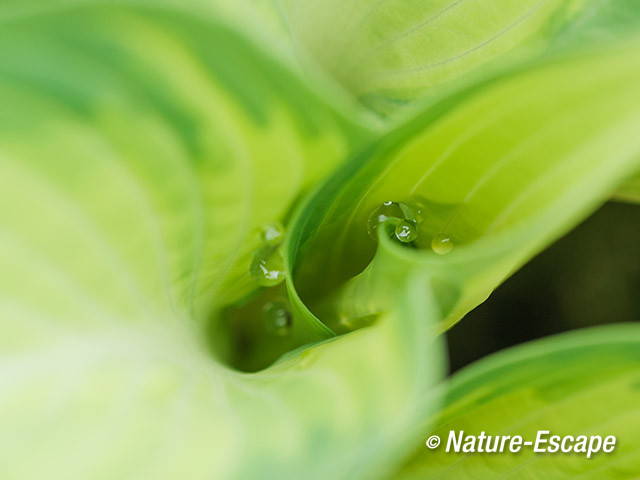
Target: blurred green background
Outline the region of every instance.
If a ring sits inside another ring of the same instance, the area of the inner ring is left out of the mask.
[[[524,342],[549,335],[579,328],[603,324],[640,321],[640,257],[637,252],[640,247],[640,206],[610,201],[578,227],[531,261],[496,290],[487,301],[470,313],[447,334],[451,371],[455,371],[468,364],[493,352]]]

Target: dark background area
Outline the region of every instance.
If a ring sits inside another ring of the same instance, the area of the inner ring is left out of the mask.
[[[610,323],[640,321],[640,206],[611,202],[604,206],[578,227],[532,260],[496,290],[488,300],[470,313],[447,333],[451,372],[468,364],[491,353],[520,343],[569,330]]]

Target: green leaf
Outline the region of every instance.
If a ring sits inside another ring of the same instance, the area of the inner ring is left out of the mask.
[[[445,442],[435,451],[422,446],[394,478],[400,480],[491,478],[519,479],[542,478],[551,480],[571,478],[607,480],[631,478],[637,474],[640,461],[637,438],[640,421],[638,406],[640,402],[640,329],[635,325],[620,325],[569,333],[518,347],[483,360],[455,375],[451,380],[446,407],[439,417],[436,428],[423,427],[424,439],[435,433]],[[616,447],[612,453],[596,453],[588,460],[584,454],[536,454],[529,448],[517,454],[503,453],[482,454],[446,453],[444,447],[450,431],[461,431],[466,435],[478,435],[483,431],[488,435],[521,435],[526,440],[535,440],[538,430],[545,430],[562,437],[585,435],[616,436]]]
[[[615,198],[619,200],[638,203],[640,200],[640,174],[634,176],[628,180],[617,190]]]
[[[529,57],[544,50],[557,33],[586,9],[602,2],[586,0],[524,0],[520,1],[442,0],[427,2],[408,2],[400,0],[329,0],[320,2],[284,1],[294,42],[303,48],[332,74],[348,90],[365,105],[381,113],[389,113],[412,100],[433,93],[434,88],[447,84],[505,55],[513,53],[518,57]]]
[[[287,221],[293,204],[369,134],[343,117],[301,83],[300,78],[214,15],[185,14],[164,8],[111,6],[70,6],[5,16],[0,27],[0,320],[0,479],[98,479],[353,478],[391,468],[413,439],[397,441],[417,418],[426,418],[436,406],[427,394],[441,374],[442,351],[428,327],[438,316],[423,276],[414,276],[396,305],[374,328],[293,352],[273,367],[253,375],[233,371],[214,358],[205,330],[221,309],[259,289],[247,273],[253,252],[260,244],[259,229],[264,222]],[[296,346],[325,339],[331,335],[314,317],[295,317],[289,342]]]
[[[434,323],[446,327],[488,295],[512,270],[575,224],[638,168],[640,103],[634,88],[640,80],[639,48],[635,40],[577,54],[566,40],[567,52],[476,83],[467,81],[448,98],[439,93],[422,114],[374,142],[371,121],[299,55],[312,86],[305,86],[294,62],[283,18],[301,31],[294,14],[312,15],[322,29],[322,15],[292,5],[283,17],[271,1],[205,2],[182,7],[178,2],[123,1],[119,5],[9,0],[0,7],[0,319],[4,335],[0,342],[0,478],[74,479],[155,478],[371,478],[390,473],[423,434],[411,428],[430,419],[439,400],[433,386],[442,374],[442,345],[434,337]],[[459,71],[441,69],[442,77],[410,85],[397,82],[400,95],[374,86],[383,103],[414,99],[439,81],[444,84],[496,58],[525,40],[540,47],[536,26],[497,15],[497,25],[519,34],[507,41],[481,43],[485,30],[470,36],[473,61]],[[416,241],[405,249],[387,238],[389,224],[379,228],[379,246],[367,236],[367,218],[380,203],[387,201],[425,202],[427,217]],[[253,254],[263,245],[258,232],[265,222],[286,223],[289,232],[283,247],[288,279],[281,287],[261,290],[248,273]],[[268,334],[265,303],[287,292],[292,326],[284,337]],[[551,1],[536,22],[549,28],[571,16],[574,10]],[[436,234],[451,237],[455,250],[442,258],[428,250]],[[223,364],[242,356],[243,368],[256,370],[293,348],[273,366],[254,374],[240,373]],[[339,171],[317,190],[315,186],[337,167]],[[501,46],[497,50],[472,49],[481,44]],[[241,329],[245,314],[250,318],[248,335]],[[367,104],[366,85],[357,95]]]
[[[608,197],[624,179],[637,170],[640,157],[640,141],[634,133],[640,121],[640,101],[635,88],[640,80],[640,49],[637,40],[615,46],[552,57],[466,89],[431,106],[424,113],[392,132],[339,171],[308,207],[299,226],[306,232],[296,236],[303,240],[296,251],[296,284],[306,304],[326,322],[341,322],[341,310],[353,295],[353,288],[361,290],[360,296],[372,295],[352,284],[367,276],[367,267],[375,256],[385,256],[383,262],[399,272],[420,269],[439,279],[448,327],[485,299],[503,279],[551,242],[569,230]],[[367,219],[378,206],[387,201],[422,204],[426,220],[419,226],[419,238],[406,248],[382,234],[376,254],[376,244],[367,234]],[[441,235],[452,240],[453,252],[437,256],[431,247],[435,238]],[[370,315],[377,309],[370,304],[354,316]],[[376,308],[384,312],[384,301]],[[347,283],[341,292],[335,287]]]

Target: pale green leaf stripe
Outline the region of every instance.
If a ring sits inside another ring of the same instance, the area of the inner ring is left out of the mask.
[[[405,450],[414,439],[402,435],[410,425],[431,415],[436,405],[423,401],[442,372],[440,344],[430,347],[429,322],[439,319],[426,279],[416,275],[403,290],[396,307],[376,327],[298,351],[260,374],[250,375],[228,370],[213,357],[202,328],[219,309],[257,289],[246,273],[262,222],[285,221],[294,201],[345,157],[359,131],[300,83],[299,78],[219,21],[148,8],[83,6],[5,18],[0,29],[0,382],[0,478],[16,480],[210,479],[367,478],[395,464],[397,449]],[[295,320],[290,347],[325,338],[316,319],[311,317]]]
[[[451,431],[464,431],[466,435],[479,435],[483,430],[488,435],[520,435],[529,440],[534,440],[538,430],[547,430],[560,436],[597,435],[618,437],[613,454],[599,453],[588,459],[579,454],[536,454],[526,449],[517,454],[503,453],[483,454],[445,453],[444,445],[433,451],[422,446],[394,478],[398,480],[471,479],[541,479],[618,480],[636,478],[640,468],[640,451],[636,435],[640,427],[640,328],[635,325],[621,325],[574,332],[539,341],[498,354],[466,369],[453,377],[446,407],[438,419],[438,428],[423,430],[424,439],[435,433],[445,441]]]

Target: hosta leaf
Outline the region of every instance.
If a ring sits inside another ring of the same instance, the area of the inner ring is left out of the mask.
[[[247,273],[262,223],[287,219],[293,202],[342,159],[364,133],[312,94],[295,75],[215,17],[147,7],[69,6],[3,17],[0,29],[0,320],[0,479],[96,479],[353,478],[392,467],[404,430],[434,409],[426,394],[440,373],[441,350],[429,339],[428,325],[438,314],[424,278],[417,274],[397,299],[397,306],[374,328],[296,352],[268,370],[252,375],[232,371],[215,359],[204,331],[210,318],[223,307],[258,289]],[[295,345],[324,339],[331,334],[312,316],[296,318],[291,336]]]
[[[144,211],[138,199],[147,200],[147,208],[163,206],[167,223],[148,223],[147,236],[137,245],[123,245],[118,253],[140,270],[131,274],[152,277],[156,293],[164,294],[161,282],[170,283],[179,302],[205,303],[220,292],[229,301],[253,288],[246,267],[252,249],[258,244],[255,230],[264,222],[281,220],[295,197],[343,157],[347,142],[327,110],[313,118],[304,110],[315,102],[297,83],[280,95],[291,107],[283,106],[273,89],[281,82],[291,82],[287,73],[278,67],[260,68],[268,63],[250,52],[239,40],[230,49],[208,49],[207,43],[225,44],[234,37],[223,28],[210,29],[208,23],[192,24],[178,16],[143,16],[125,11],[106,11],[102,20],[97,9],[85,20],[84,13],[41,17],[4,25],[2,53],[4,152],[7,173],[2,179],[16,189],[32,176],[65,190],[68,203],[82,204],[90,218],[107,207],[123,211],[99,232],[119,239]],[[144,244],[172,251],[166,276],[148,269],[139,247]],[[41,151],[49,151],[50,162],[40,161],[38,174],[30,175],[33,169],[14,159],[42,157]],[[91,181],[98,185],[118,181],[116,191],[95,192],[98,198],[85,198]],[[57,223],[45,214],[30,227],[46,230],[46,222]],[[151,235],[158,230],[166,236],[160,245]],[[75,165],[90,157],[94,162],[84,162],[86,172]],[[114,39],[113,28],[123,30],[122,38]],[[134,159],[117,162],[123,151]],[[142,178],[134,182],[126,180],[131,173]],[[199,265],[189,278],[184,271]],[[262,160],[263,154],[273,158],[269,162]],[[250,80],[260,74],[260,83]],[[208,232],[225,232],[213,237]]]
[[[520,46],[519,55],[530,55],[545,48],[556,33],[585,9],[599,2],[586,0],[552,1],[529,0],[521,1],[448,0],[409,2],[398,0],[330,0],[322,2],[307,2],[299,0],[289,0],[284,2],[287,9],[290,26],[296,46],[302,46],[364,104],[381,113],[389,113],[399,106],[428,93],[434,88],[456,79]]]
[[[449,90],[452,84],[471,84],[488,75],[496,69],[509,68],[552,51],[571,47],[603,44],[637,32],[640,24],[640,9],[636,3],[617,0],[524,1],[448,0],[407,2],[400,0],[359,0],[311,2],[283,0],[290,30],[300,57],[312,56],[364,105],[385,116],[395,114],[424,97],[436,97]]]
[[[610,435],[616,436],[616,447],[612,453],[597,452],[588,460],[584,454],[535,454],[530,448],[517,454],[503,453],[479,454],[445,453],[444,443],[436,450],[430,450],[423,446],[394,478],[408,480],[497,478],[512,479],[561,479],[572,478],[606,480],[636,478],[640,465],[637,434],[640,423],[638,408],[640,401],[640,329],[636,326],[615,326],[565,334],[559,337],[542,340],[495,355],[455,375],[451,381],[446,408],[441,414],[436,429],[425,427],[423,433],[426,437],[437,433],[446,443],[450,431],[464,431],[464,435],[478,435],[483,431],[488,435],[521,435],[526,440],[535,440],[538,430],[545,430],[560,436],[599,435],[604,438]]]
[[[7,21],[54,12],[64,12],[71,8],[94,6],[103,6],[107,4],[161,10],[168,15],[179,15],[187,13],[194,16],[216,22],[222,22],[235,32],[240,32],[269,57],[276,58],[290,70],[298,71],[303,69],[298,63],[304,63],[306,71],[305,79],[316,91],[321,92],[324,102],[329,103],[349,116],[353,120],[376,127],[377,121],[340,88],[336,88],[335,83],[327,80],[325,74],[303,55],[296,56],[284,10],[277,0],[240,0],[231,2],[226,0],[116,0],[112,2],[101,0],[3,0],[0,9],[0,22]]]
[[[637,170],[640,159],[640,142],[635,134],[640,124],[640,98],[635,90],[640,80],[640,49],[637,40],[601,49],[555,57],[464,90],[440,102],[381,141],[335,175],[305,214],[305,230],[320,232],[313,238],[300,234],[304,241],[298,249],[296,281],[312,310],[324,312],[336,295],[335,287],[363,271],[373,257],[377,245],[367,234],[367,219],[382,202],[423,203],[425,220],[419,227],[419,238],[406,249],[382,235],[378,256],[392,257],[398,271],[421,268],[448,283],[449,323],[454,322],[485,298],[505,277],[543,247],[568,230],[614,191],[617,185]],[[451,240],[455,248],[447,255],[436,255],[430,246],[441,235]],[[352,302],[353,284],[342,293],[345,302]],[[373,313],[364,309],[359,316]],[[328,244],[333,256],[327,258]],[[321,269],[323,276],[313,275]]]

